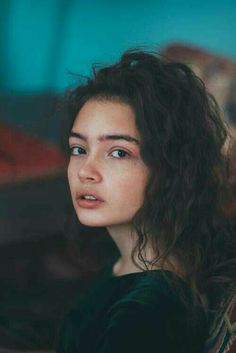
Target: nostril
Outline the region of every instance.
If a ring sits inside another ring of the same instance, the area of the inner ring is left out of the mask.
[[[83,182],[84,182],[88,181],[93,182],[101,180],[101,175],[99,171],[96,167],[91,165],[92,164],[87,164],[82,166],[78,169],[77,174],[78,178]]]

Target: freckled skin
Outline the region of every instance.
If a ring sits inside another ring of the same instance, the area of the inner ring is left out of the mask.
[[[121,225],[130,224],[135,214],[143,203],[144,193],[148,178],[148,169],[140,157],[139,145],[123,140],[99,140],[100,136],[119,134],[128,135],[140,141],[140,136],[135,124],[135,118],[133,110],[128,104],[117,102],[92,99],[86,102],[76,117],[72,130],[86,136],[86,140],[75,137],[70,137],[69,144],[73,149],[68,168],[68,177],[73,204],[78,217],[81,223],[90,226],[100,226],[109,227],[115,225]],[[99,207],[92,209],[87,209],[79,206],[76,200],[76,193],[81,191],[92,191],[97,193],[104,201]],[[80,154],[75,147],[81,147]]]

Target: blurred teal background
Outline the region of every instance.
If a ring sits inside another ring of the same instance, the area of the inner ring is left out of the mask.
[[[70,73],[89,74],[93,63],[106,64],[117,59],[125,49],[140,46],[161,52],[167,45],[177,42],[198,47],[204,50],[236,60],[236,0],[59,0],[0,0],[0,166],[9,164],[9,181],[15,178],[15,165],[21,166],[22,160],[32,161],[32,165],[38,168],[37,155],[33,144],[20,146],[20,138],[7,138],[12,144],[10,148],[4,144],[4,126],[9,124],[12,131],[23,132],[22,136],[38,139],[42,145],[49,141],[56,150],[60,151],[61,146],[62,122],[67,116],[60,107],[63,99],[62,92],[76,81],[76,77]],[[53,349],[60,321],[64,314],[70,307],[92,272],[91,264],[97,265],[106,258],[104,243],[99,247],[100,236],[92,237],[89,233],[87,248],[94,249],[94,255],[90,256],[85,273],[78,265],[75,243],[68,238],[65,222],[71,211],[71,202],[66,181],[66,172],[53,175],[46,174],[32,180],[26,172],[24,181],[0,186],[0,339],[0,352],[3,347],[23,352],[42,349]],[[16,152],[23,151],[19,158]],[[43,161],[49,157],[46,153]]]
[[[92,63],[96,62],[107,63],[117,58],[124,49],[139,46],[150,47],[159,51],[168,44],[174,42],[182,42],[192,44],[230,58],[236,58],[236,4],[235,0],[213,1],[200,0],[196,1],[182,0],[123,0],[117,1],[101,0],[0,0],[0,92],[7,94],[50,92],[60,92],[73,83],[74,78],[70,73],[88,74]]]

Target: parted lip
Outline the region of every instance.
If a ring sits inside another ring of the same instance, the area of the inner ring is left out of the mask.
[[[77,193],[76,194],[76,200],[80,200],[82,197],[87,196],[93,196],[97,199],[96,200],[104,202],[102,201],[104,201],[97,193],[92,191],[87,190],[85,191],[81,191]]]

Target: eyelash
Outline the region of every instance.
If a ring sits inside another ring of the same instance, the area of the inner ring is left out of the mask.
[[[72,156],[76,156],[79,155],[84,154],[86,153],[85,149],[79,146],[71,146],[69,147],[70,151],[70,155]],[[76,149],[84,152],[82,153],[78,153],[78,152],[76,153],[74,152]]]
[[[70,151],[70,155],[73,156],[79,156],[83,154],[86,154],[86,150],[83,148],[79,146],[71,146],[69,147]],[[114,149],[110,154],[112,155],[112,153],[117,152],[123,152],[121,153],[126,155],[125,156],[123,155],[124,156],[115,157],[113,156],[114,158],[119,159],[123,159],[128,157],[131,155],[128,152],[120,148],[116,148],[118,149]],[[74,151],[77,150],[77,152]]]
[[[114,158],[123,159],[121,158],[126,158],[130,156],[128,152],[122,149],[116,149],[114,150],[110,153],[116,152],[120,152],[125,153],[125,156],[114,157]]]

